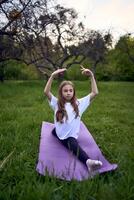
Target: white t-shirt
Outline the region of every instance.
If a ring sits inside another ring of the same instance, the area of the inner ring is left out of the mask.
[[[65,103],[65,108],[67,112],[68,117],[67,121],[65,117],[63,119],[63,123],[57,122],[55,116],[58,109],[58,103],[57,105],[58,99],[54,96],[52,95],[51,101],[49,101],[50,108],[51,107],[54,111],[54,122],[56,130],[57,135],[61,140],[65,139],[69,137],[73,137],[77,139],[78,137],[80,126],[80,120],[83,113],[87,108],[90,104],[90,94],[80,99],[77,99],[79,112],[79,116],[76,118],[75,119],[76,114],[73,107],[72,106],[70,102]]]

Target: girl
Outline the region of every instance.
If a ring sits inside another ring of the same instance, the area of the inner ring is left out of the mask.
[[[79,145],[77,141],[78,136],[79,134],[80,124],[80,120],[83,113],[98,93],[98,90],[94,76],[91,70],[84,68],[81,64],[81,68],[82,74],[84,74],[91,77],[91,87],[92,91],[86,96],[80,99],[76,99],[75,89],[73,83],[69,81],[64,81],[60,84],[59,89],[59,93],[58,100],[51,92],[51,85],[53,80],[56,75],[64,73],[66,70],[66,68],[60,69],[57,70],[52,73],[45,87],[44,92],[47,97],[49,101],[49,105],[51,106],[54,111],[54,121],[55,127],[52,132],[53,135],[58,138],[61,143],[75,155],[76,155],[81,162],[85,165],[87,166],[89,172],[91,173],[96,167],[100,167],[102,166],[102,162],[98,160],[94,160],[90,159],[88,155],[86,153]]]

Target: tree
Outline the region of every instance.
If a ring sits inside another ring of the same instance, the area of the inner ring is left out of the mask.
[[[37,16],[38,11],[34,9],[31,10],[27,13],[33,16],[33,20],[27,16],[25,21],[25,25],[23,25],[27,28],[27,32],[23,33],[24,34],[20,36],[20,39],[24,47],[26,52],[28,51],[30,55],[27,62],[29,63],[33,63],[40,69],[44,70],[49,69],[51,70],[59,68],[64,66],[67,61],[71,60],[71,64],[77,61],[78,63],[82,62],[83,58],[78,62],[77,59],[78,56],[70,52],[70,43],[74,43],[76,40],[78,44],[78,42],[81,35],[81,30],[83,30],[83,28],[82,24],[76,24],[75,21],[77,19],[77,15],[75,11],[72,9],[67,9],[58,5],[52,7],[52,11],[50,8],[49,10],[49,5],[45,7],[43,7],[43,12],[40,12],[39,16],[38,14]],[[29,44],[29,40],[34,49],[29,47],[27,44]],[[40,7],[44,5],[42,0],[41,2],[40,0]]]
[[[79,45],[79,49],[84,56],[89,58],[92,62],[92,69],[94,73],[95,73],[97,65],[105,60],[106,55],[108,52],[108,51],[112,44],[112,35],[108,32],[104,34],[99,32],[100,31],[94,31],[92,30],[87,32],[83,42]]]
[[[1,40],[3,44],[0,57],[2,62],[10,58],[20,60],[28,64],[34,63],[36,67],[43,70],[47,68],[51,70],[56,69],[63,66],[66,61],[73,56],[73,61],[78,57],[74,55],[70,55],[69,48],[69,44],[73,41],[77,40],[78,42],[80,32],[83,28],[82,23],[77,25],[74,21],[78,18],[76,12],[72,9],[67,9],[58,5],[50,5],[49,1],[44,0],[36,1],[28,1],[26,2],[21,0],[19,1],[3,1],[4,6],[1,4],[1,13],[4,13],[7,20],[6,24],[4,24],[0,31],[1,36]],[[10,52],[8,49],[8,45],[12,40],[12,47],[16,46],[21,50],[17,51],[21,54],[15,56],[13,48]],[[5,35],[8,36],[6,39],[7,42],[5,43]],[[19,8],[23,5],[23,9]]]
[[[114,48],[111,52],[110,50],[110,55],[109,60],[112,64],[112,68],[114,72],[115,76],[116,79],[121,80],[130,80],[130,81],[134,80],[134,39],[130,34],[126,34],[122,36],[121,36],[117,42]]]
[[[128,33],[124,35],[120,37],[120,38],[115,47],[117,49],[121,52],[127,55],[127,56],[130,61],[130,62],[134,63],[134,39],[132,36],[131,38],[131,33]]]
[[[19,60],[28,64],[33,64],[42,72],[47,75],[52,71],[58,68],[61,68],[66,65],[68,68],[74,64],[79,64],[83,62],[86,57],[89,57],[93,61],[93,65],[94,73],[98,63],[103,61],[108,48],[111,43],[111,36],[109,33],[104,35],[96,31],[89,31],[85,30],[82,23],[75,23],[78,17],[76,11],[71,8],[65,8],[61,6],[54,3],[54,1],[40,0],[41,1],[35,0],[30,1],[18,0],[10,1],[2,1],[0,12],[5,15],[7,21],[1,23],[1,27],[0,32],[2,44],[3,44],[0,55],[2,61],[10,59],[14,59]],[[10,43],[12,43],[12,49],[11,47]]]
[[[21,16],[24,11],[31,1],[32,0],[21,1],[23,0],[15,1],[1,0],[0,3],[0,44],[0,81],[4,82],[4,69],[5,65],[4,61],[6,61],[10,59],[18,59],[20,56],[22,52],[20,48],[18,46],[16,40],[15,42],[17,33],[18,22],[21,18]]]

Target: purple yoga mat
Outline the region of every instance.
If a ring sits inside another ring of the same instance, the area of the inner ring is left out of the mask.
[[[55,177],[66,180],[70,180],[74,179],[79,181],[90,178],[90,175],[88,171],[86,166],[78,160],[76,156],[72,155],[70,151],[65,148],[55,136],[53,136],[51,132],[54,127],[54,124],[46,122],[43,122],[42,125],[40,142],[39,151],[38,163],[37,164],[36,169],[39,174],[44,175],[46,174],[46,172],[51,176],[55,176]],[[102,161],[103,164],[101,168],[95,170],[95,174],[99,173],[103,173],[109,171],[114,170],[117,168],[117,164],[112,164],[108,162],[97,145],[94,139],[86,127],[83,122],[81,122],[80,129],[79,138],[78,136],[78,141],[80,145],[85,151],[89,156],[92,159],[96,159]]]

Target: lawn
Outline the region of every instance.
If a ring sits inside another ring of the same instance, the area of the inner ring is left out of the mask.
[[[47,100],[43,95],[43,91],[45,83],[44,81],[7,81],[3,84],[0,84],[0,200],[68,200],[130,200],[134,199],[134,82],[98,82],[99,94],[88,109],[83,115],[82,119],[94,137],[97,143],[108,160],[113,163],[117,163],[119,166],[115,172],[110,172],[103,175],[97,176],[93,179],[78,182],[74,180],[70,182],[59,180],[53,177],[45,177],[38,175],[35,169],[38,156],[39,139],[40,135],[42,121],[46,121],[53,122],[53,111],[49,108]],[[90,84],[86,81],[75,81],[77,96],[81,97],[88,94]],[[58,83],[55,81],[52,86],[53,93],[56,94]]]

